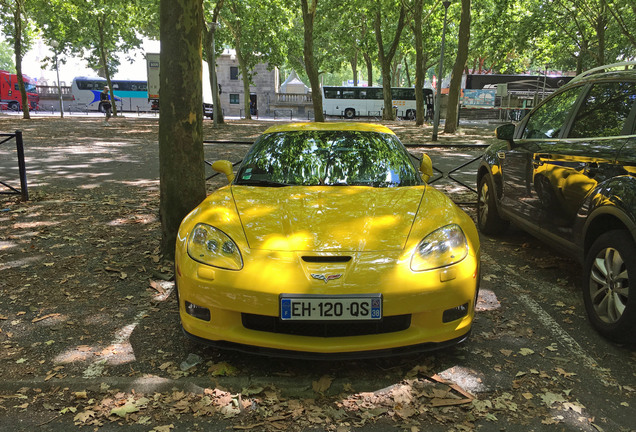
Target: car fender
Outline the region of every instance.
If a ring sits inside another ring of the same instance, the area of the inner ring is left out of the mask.
[[[485,174],[490,174],[492,177],[496,191],[497,200],[496,201],[498,207],[501,198],[503,190],[503,183],[501,167],[501,162],[497,154],[500,151],[504,150],[507,146],[503,143],[499,144],[494,144],[487,148],[483,156],[478,170],[477,187]]]
[[[595,189],[591,191],[578,213],[576,222],[574,227],[575,241],[584,254],[599,235],[613,228],[619,229],[623,228],[630,232],[632,237],[636,243],[636,177],[628,175],[622,175],[610,179],[597,185]]]

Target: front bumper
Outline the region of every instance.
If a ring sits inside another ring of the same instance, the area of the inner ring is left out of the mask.
[[[330,274],[340,271],[344,274],[343,278],[327,283],[306,277],[316,268],[303,263],[301,255],[296,253],[275,253],[267,251],[252,251],[246,259],[243,270],[232,271],[215,268],[197,263],[184,253],[178,253],[176,258],[180,319],[185,332],[192,337],[220,346],[241,347],[245,350],[253,351],[298,353],[305,357],[310,353],[320,356],[336,354],[355,357],[391,355],[397,352],[440,348],[463,341],[469,334],[474,316],[475,304],[479,283],[479,256],[469,255],[459,264],[424,272],[411,272],[408,262],[401,262],[399,256],[385,253],[357,253],[344,269],[325,264],[319,270]],[[406,329],[374,334],[326,337],[248,329],[244,324],[244,314],[278,318],[280,314],[280,293],[333,295],[377,293],[383,295],[383,317],[409,316],[410,324]],[[209,310],[209,321],[192,316],[186,309],[186,302]],[[466,305],[465,315],[450,322],[443,312]]]

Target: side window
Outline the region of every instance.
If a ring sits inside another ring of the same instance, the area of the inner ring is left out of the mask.
[[[324,94],[325,92],[325,98],[330,99],[334,99],[338,98],[338,90],[334,89],[325,89]]]
[[[578,97],[581,88],[577,86],[555,96],[538,108],[532,115],[527,122],[522,134],[522,138],[527,139],[546,139],[558,137],[571,110]]]
[[[636,100],[636,83],[630,82],[606,82],[594,84],[582,104],[568,136],[572,138],[617,136],[624,133],[623,128]]]
[[[230,69],[230,80],[238,80],[239,74],[239,68],[235,66],[231,66]]]

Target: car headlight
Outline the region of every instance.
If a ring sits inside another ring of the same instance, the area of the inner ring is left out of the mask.
[[[222,231],[216,228],[206,224],[198,223],[189,235],[187,246],[188,255],[194,260],[201,263],[212,266],[232,270],[240,270],[243,266],[242,257],[238,247],[234,241]]]
[[[411,269],[414,271],[420,271],[429,270],[454,264],[464,259],[468,253],[468,247],[465,235],[460,227],[455,224],[451,224],[438,229],[427,236],[419,243],[414,252],[411,261]]]

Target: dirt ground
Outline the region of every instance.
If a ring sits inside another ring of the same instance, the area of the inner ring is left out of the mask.
[[[316,363],[262,358],[196,346],[182,336],[172,286],[172,264],[159,256],[160,226],[158,218],[158,118],[115,118],[110,127],[103,127],[101,118],[77,115],[63,119],[48,117],[25,121],[16,116],[0,116],[0,132],[23,131],[30,199],[24,203],[17,196],[0,195],[0,376],[0,431],[29,430],[118,430],[122,428],[143,431],[202,430],[384,430],[391,428],[413,431],[522,430],[491,423],[502,410],[511,414],[518,425],[563,423],[541,404],[528,401],[526,406],[505,391],[480,401],[463,386],[452,383],[434,372],[467,356],[466,348],[449,349],[443,356],[430,355],[384,360]],[[205,145],[206,160],[226,159],[238,163],[252,141],[273,122],[231,120],[214,130],[210,121],[204,122],[204,137],[211,142]],[[440,135],[439,148],[412,147],[414,151],[446,152],[451,144],[485,144],[492,141],[493,124],[465,125],[453,136]],[[406,144],[430,145],[431,125],[418,129],[411,121],[388,124]],[[494,323],[493,330],[475,332],[482,343],[498,332],[520,332],[515,337],[533,333],[532,324],[520,326],[494,313],[483,322]],[[13,143],[0,144],[0,181],[14,185],[18,179]],[[574,270],[567,258],[535,258],[545,265],[544,273],[563,278]],[[556,404],[571,403],[561,398],[573,378],[564,371],[549,379],[564,392],[554,394]],[[456,201],[474,201],[474,194],[454,184],[446,189]],[[469,159],[482,150],[460,148],[452,152]],[[517,368],[511,358],[500,360],[493,369]],[[210,191],[224,182],[220,175],[208,181]],[[469,205],[464,208],[472,215],[475,208]]]

